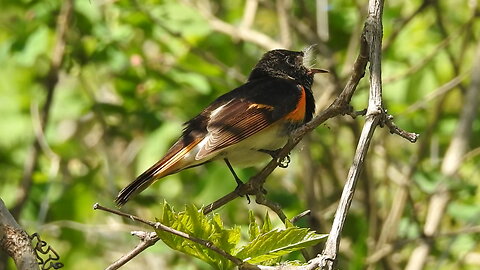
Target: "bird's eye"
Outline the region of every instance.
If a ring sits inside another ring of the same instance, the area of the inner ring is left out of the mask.
[[[296,66],[297,64],[296,56],[295,58],[289,57],[287,58],[286,59],[286,63],[291,66]]]

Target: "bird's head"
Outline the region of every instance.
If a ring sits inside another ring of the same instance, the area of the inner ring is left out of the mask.
[[[319,73],[327,73],[328,71],[321,69],[311,68],[307,68],[304,62],[306,51],[293,51],[282,49],[277,49],[269,51],[263,55],[250,74],[249,81],[250,81],[267,77],[274,77],[294,80],[303,85],[304,87],[311,88],[313,81],[314,74]]]

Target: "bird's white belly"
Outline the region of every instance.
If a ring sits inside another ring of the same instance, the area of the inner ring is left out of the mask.
[[[251,136],[236,144],[231,146],[220,152],[217,158],[227,158],[234,166],[247,167],[257,165],[258,163],[273,158],[268,154],[258,150],[276,150],[282,148],[287,143],[288,137],[286,133],[281,125],[274,125]]]

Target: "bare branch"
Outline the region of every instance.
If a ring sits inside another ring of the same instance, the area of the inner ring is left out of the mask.
[[[195,8],[199,11],[202,16],[208,21],[213,30],[223,33],[232,37],[233,39],[242,40],[255,44],[265,49],[270,50],[276,48],[284,48],[283,44],[282,44],[265,34],[250,28],[246,28],[232,25],[218,18],[205,6],[196,6]]]
[[[141,241],[135,248],[123,256],[106,268],[106,270],[114,270],[119,268],[131,260],[143,251],[149,247],[154,245],[156,242],[160,240],[155,232],[132,231],[131,234],[139,237]]]
[[[308,215],[311,215],[311,210],[306,210],[302,212],[294,217],[290,219],[290,222],[294,224],[295,223],[299,220]]]
[[[282,221],[284,223],[286,222],[287,218],[281,207],[278,203],[273,202],[266,199],[265,194],[261,193],[263,194],[257,194],[256,197],[256,201],[258,204],[266,206],[276,213],[277,215]]]
[[[396,134],[408,140],[414,144],[417,140],[419,136],[419,134],[410,132],[408,132],[398,127],[393,121],[393,116],[391,115],[385,115],[382,120],[381,124],[383,125],[383,124],[387,126],[392,134]]]
[[[382,104],[381,62],[382,28],[383,0],[371,0],[369,3],[369,14],[365,24],[364,33],[365,38],[369,46],[370,76],[370,90],[366,121],[362,130],[354,157],[352,165],[349,170],[347,178],[329,235],[323,251],[321,255],[311,261],[308,269],[314,269],[318,267],[329,269],[333,269],[333,265],[336,259],[340,243],[341,235],[348,211],[352,202],[356,184],[360,175],[367,152],[376,127],[385,113]]]
[[[245,4],[245,6],[241,23],[240,22],[240,27],[245,28],[250,28],[252,25],[254,21],[256,13],[258,6],[258,0],[247,0]]]
[[[278,27],[280,32],[280,36],[281,44],[282,44],[284,48],[288,48],[291,46],[292,42],[289,23],[289,17],[287,13],[288,10],[291,10],[291,1],[289,0],[278,0],[276,1],[276,5],[278,20]]]
[[[325,42],[329,40],[329,29],[328,18],[329,20],[328,13],[328,1],[326,0],[316,0],[316,20],[317,32],[318,36],[321,40]]]
[[[427,103],[440,97],[448,93],[460,84],[467,77],[467,73],[461,75],[459,75],[451,79],[451,80],[437,88],[420,100],[409,106],[405,111],[405,113],[409,113],[417,110],[426,106]]]
[[[39,269],[35,254],[28,235],[19,225],[7,209],[2,199],[0,197],[0,246],[3,251],[11,257],[12,257],[15,262],[17,269],[24,270],[30,270]]]

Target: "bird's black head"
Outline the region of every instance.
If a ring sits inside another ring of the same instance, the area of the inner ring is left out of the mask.
[[[292,51],[281,49],[277,49],[266,52],[251,72],[249,78],[250,81],[267,77],[274,77],[294,80],[301,84],[301,85],[310,89],[313,83],[313,78],[315,73],[324,73],[329,71],[319,69],[307,68],[304,64],[304,52]]]

